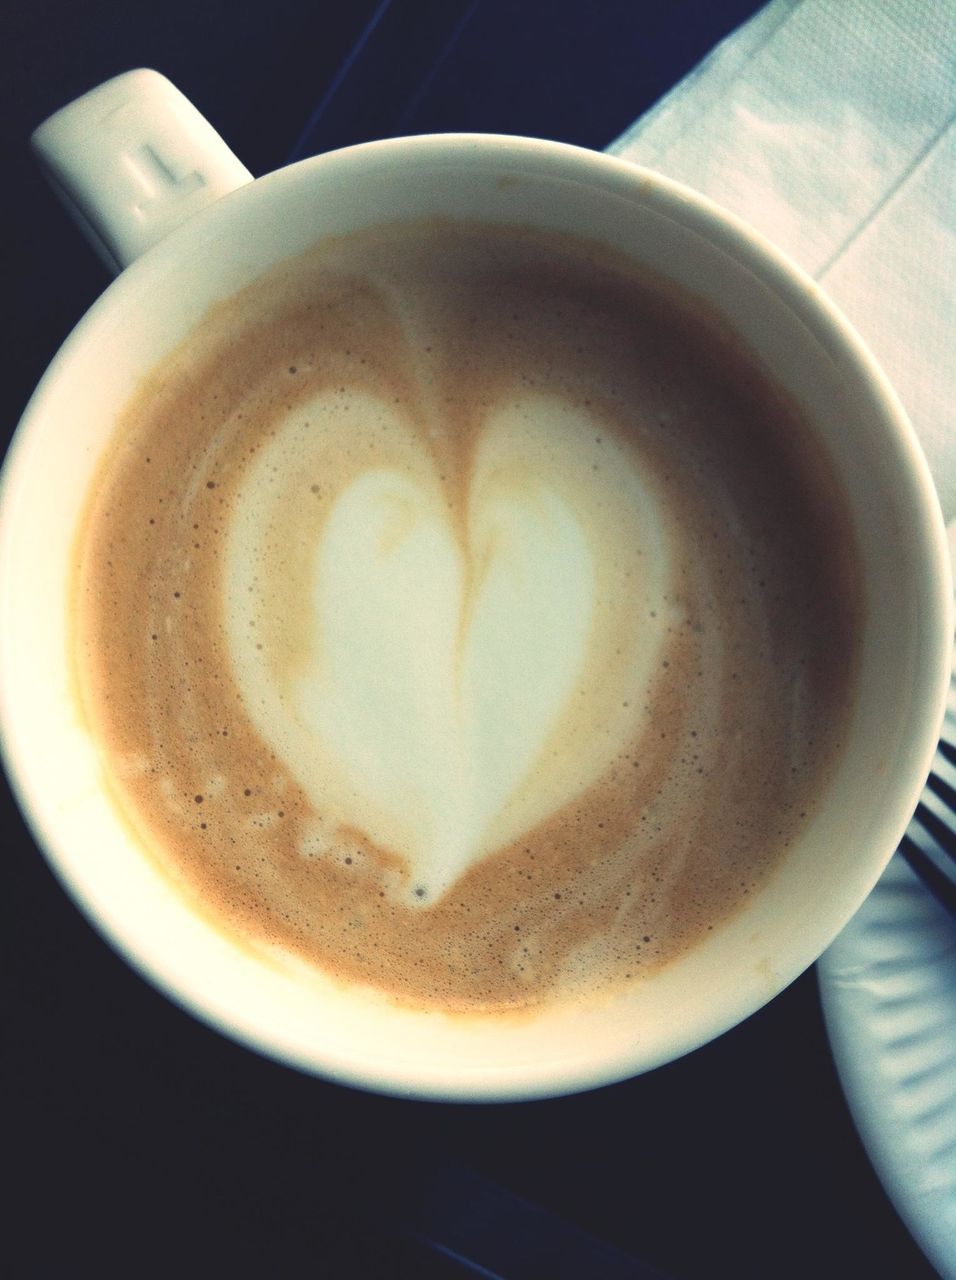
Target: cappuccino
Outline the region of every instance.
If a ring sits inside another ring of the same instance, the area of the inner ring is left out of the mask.
[[[238,939],[293,954],[337,977],[423,1008],[496,1011],[609,994],[682,953],[738,910],[787,855],[838,760],[853,703],[863,612],[860,570],[847,506],[824,450],[798,408],[708,309],[610,251],[569,235],[427,219],[327,240],[218,306],[145,382],[125,412],[86,509],[77,544],[74,649],[81,705],[119,805],[147,849],[198,906]]]

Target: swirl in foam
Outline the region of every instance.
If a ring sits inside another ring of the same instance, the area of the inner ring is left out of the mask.
[[[76,582],[77,662],[83,705],[124,809],[162,864],[224,927],[421,1006],[500,1009],[614,989],[684,950],[734,912],[784,857],[838,755],[852,700],[862,611],[853,531],[826,457],[797,410],[701,309],[607,252],[567,236],[430,221],[325,242],[212,312],[189,341],[154,373],[129,408],[82,525]]]

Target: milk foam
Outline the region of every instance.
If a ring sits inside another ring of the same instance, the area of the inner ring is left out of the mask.
[[[100,476],[77,544],[76,653],[83,707],[123,810],[161,865],[223,929],[419,1007],[496,1011],[610,994],[681,953],[731,915],[786,856],[838,756],[854,689],[861,611],[854,533],[830,465],[808,425],[748,354],[691,300],[597,245],[543,232],[431,220],[380,228],[320,244],[214,310],[132,400]]]
[[[430,905],[476,861],[518,837],[596,781],[635,735],[658,667],[668,618],[669,555],[664,514],[638,458],[615,442],[592,414],[553,395],[526,392],[488,410],[460,511],[454,486],[443,483],[427,443],[441,424],[425,428],[366,392],[323,393],[290,412],[247,471],[234,504],[227,542],[224,600],[229,652],[247,712],[264,738],[321,811],[403,860],[402,899]],[[342,466],[342,438],[349,439],[349,460]],[[366,440],[375,461],[362,467]]]

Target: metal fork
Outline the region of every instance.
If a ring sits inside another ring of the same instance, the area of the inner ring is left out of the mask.
[[[944,738],[938,745],[933,769],[927,781],[927,787],[912,820],[921,830],[921,836],[930,838],[918,841],[908,831],[902,840],[898,850],[932,894],[956,917],[956,786],[946,781],[942,774],[956,771],[956,747]],[[934,809],[929,802],[933,796],[939,802]],[[947,811],[948,820],[940,814],[939,809]]]

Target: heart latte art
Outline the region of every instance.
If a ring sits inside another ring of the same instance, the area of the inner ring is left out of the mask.
[[[596,246],[541,233],[430,221],[328,241],[213,311],[190,340],[150,377],[125,416],[83,522],[77,578],[77,656],[83,705],[124,809],[157,859],[227,928],[410,1002],[456,1009],[501,1008],[613,989],[679,953],[737,909],[786,854],[838,752],[852,698],[860,609],[853,536],[824,456],[795,409],[701,310]]]
[[[432,903],[475,861],[522,835],[599,778],[628,746],[658,670],[664,638],[668,578],[663,513],[640,471],[586,410],[570,408],[557,396],[524,392],[491,409],[481,427],[461,510],[456,512],[435,463],[414,429],[391,405],[368,396],[324,393],[288,416],[249,469],[236,500],[226,562],[228,644],[246,706],[259,731],[316,806],[404,857],[410,901]],[[375,465],[348,475],[326,501],[299,501],[303,477],[332,473],[344,414],[351,423],[350,449],[377,454]],[[286,548],[305,548],[290,570]]]

